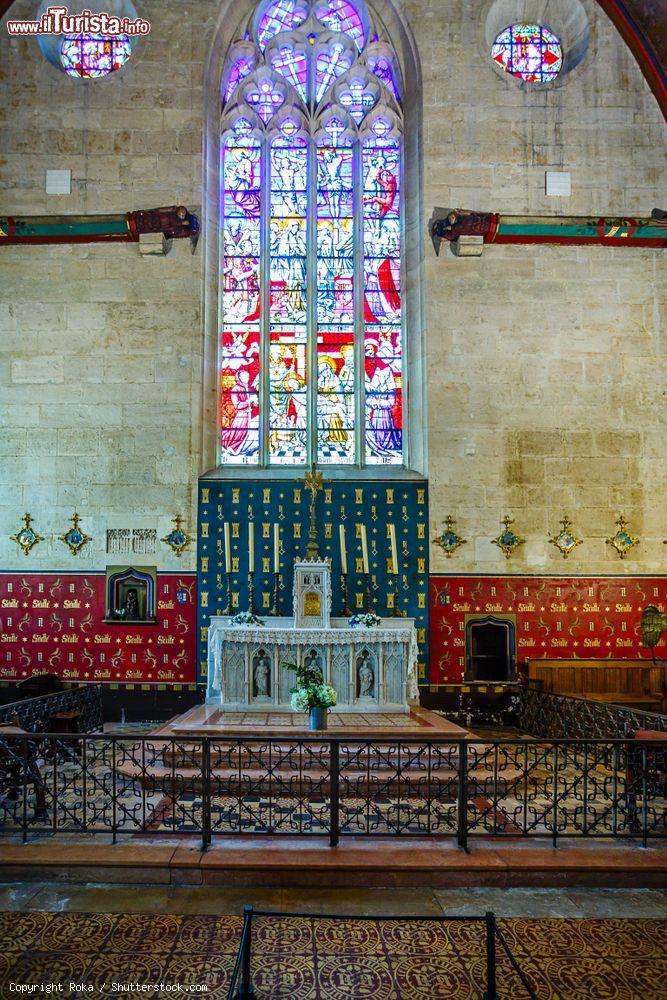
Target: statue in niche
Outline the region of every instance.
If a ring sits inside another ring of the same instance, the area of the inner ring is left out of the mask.
[[[270,695],[270,681],[271,665],[269,657],[265,652],[261,652],[254,666],[253,675],[255,691],[255,697],[262,698],[268,698]]]
[[[374,698],[374,692],[375,674],[371,663],[368,651],[364,651],[361,658],[361,661],[358,666],[358,687],[359,689],[358,698]]]
[[[304,661],[304,666],[306,669],[318,671],[323,673],[319,654],[315,649],[311,649]]]
[[[136,588],[133,587],[128,589],[124,605],[125,617],[128,620],[137,620],[141,618],[138,597],[138,592]]]

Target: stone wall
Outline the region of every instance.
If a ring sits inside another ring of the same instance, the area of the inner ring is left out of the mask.
[[[432,546],[431,570],[500,572],[507,564],[491,542],[506,512],[529,542],[509,565],[518,572],[550,573],[564,564],[546,540],[566,511],[587,541],[566,564],[573,573],[654,572],[664,563],[665,443],[665,373],[659,366],[665,283],[664,257],[654,251],[569,248],[490,247],[480,259],[456,259],[445,250],[436,258],[425,228],[435,206],[457,206],[513,213],[638,214],[650,212],[664,194],[665,132],[656,103],[622,40],[593,1],[584,3],[591,25],[591,46],[583,62],[553,89],[526,91],[498,75],[485,54],[484,20],[489,4],[468,0],[403,0],[400,7],[416,38],[423,73],[424,197],[421,212],[428,382],[431,536],[450,512],[469,543],[450,563]],[[6,569],[86,569],[103,566],[106,527],[157,527],[162,537],[177,512],[194,533],[197,475],[201,470],[202,257],[182,241],[164,258],[141,258],[136,245],[2,248],[0,286],[0,563]],[[45,62],[34,41],[0,39],[2,142],[0,214],[119,212],[181,202],[200,205],[204,67],[218,9],[216,0],[146,0],[138,5],[153,29],[127,67],[107,80],[83,84],[64,77]],[[622,564],[604,543],[622,510],[643,542]],[[26,559],[9,540],[24,510],[29,510],[44,541]],[[94,542],[74,558],[57,539],[75,508]],[[574,189],[570,200],[544,197],[544,170],[570,169]],[[45,196],[45,169],[72,169],[72,196]],[[194,569],[194,544],[178,561],[161,545],[159,567]],[[31,16],[35,3],[17,0],[11,16]]]

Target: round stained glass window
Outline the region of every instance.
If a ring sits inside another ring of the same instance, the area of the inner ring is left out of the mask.
[[[506,72],[527,82],[536,83],[548,83],[556,78],[563,65],[563,51],[559,38],[546,28],[536,23],[516,23],[504,29],[496,38],[491,51],[492,59]]]
[[[60,55],[63,68],[68,75],[79,78],[98,78],[103,77],[121,68],[131,56],[131,45],[127,35],[112,36],[96,34],[79,34],[74,36],[66,36],[61,43]]]

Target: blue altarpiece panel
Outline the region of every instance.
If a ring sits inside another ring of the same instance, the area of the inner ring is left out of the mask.
[[[290,480],[275,481],[201,480],[199,484],[198,519],[198,684],[206,684],[207,630],[211,616],[224,614],[227,597],[224,546],[224,522],[230,523],[232,567],[231,580],[232,614],[248,609],[248,522],[254,521],[255,569],[254,586],[256,611],[267,618],[273,604],[273,524],[280,524],[281,554],[281,583],[278,600],[278,615],[292,616],[293,561],[305,557],[309,526],[309,496],[301,482]],[[364,586],[360,526],[365,524],[368,542],[373,610],[381,616],[391,616],[393,595],[388,524],[395,524],[399,567],[399,608],[407,618],[415,618],[421,654],[418,674],[420,684],[428,684],[428,493],[426,481],[325,481],[323,491],[318,494],[316,512],[320,552],[332,560],[333,616],[341,615],[339,524],[345,525],[348,572],[348,603],[353,612],[364,610]]]

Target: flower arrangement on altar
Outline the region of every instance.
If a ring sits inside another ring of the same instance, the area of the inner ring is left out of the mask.
[[[296,672],[296,686],[290,689],[291,699],[291,707],[294,712],[301,712],[310,713],[310,729],[326,729],[326,711],[337,703],[337,693],[335,689],[324,681],[323,673],[320,668],[303,664],[298,667],[294,664],[283,662],[282,667]]]
[[[363,627],[370,628],[380,626],[382,619],[374,613],[370,612],[368,613],[353,615],[349,620],[349,625],[354,628],[359,627]]]
[[[245,611],[237,614],[230,619],[230,624],[234,626],[263,626],[264,624],[263,620],[255,614],[249,611]]]

